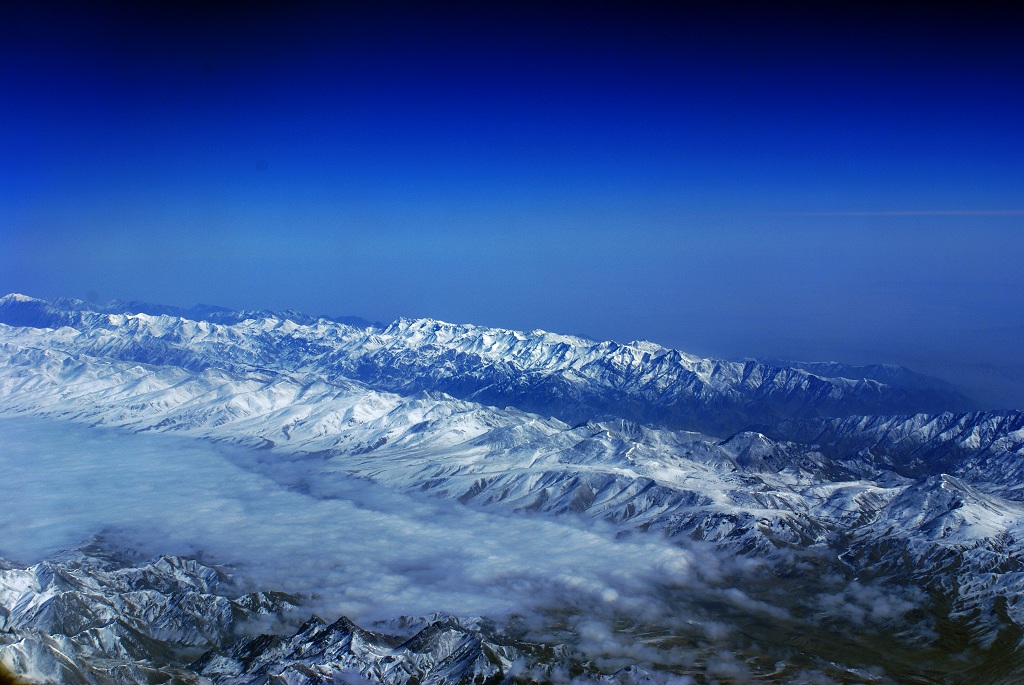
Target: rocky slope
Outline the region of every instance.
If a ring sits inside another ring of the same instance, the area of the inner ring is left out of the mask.
[[[279,593],[252,593],[232,597],[225,575],[193,560],[165,556],[143,562],[125,554],[113,554],[95,546],[65,553],[27,568],[18,568],[6,563],[0,573],[0,660],[11,670],[33,681],[71,683],[199,682],[186,664],[204,651],[231,639],[246,624],[280,616],[293,607],[295,599]]]

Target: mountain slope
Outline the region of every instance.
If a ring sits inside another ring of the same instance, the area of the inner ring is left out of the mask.
[[[280,616],[294,607],[295,598],[279,593],[252,593],[229,598],[230,584],[226,576],[193,560],[165,556],[146,561],[92,547],[68,552],[27,568],[0,566],[0,661],[17,673],[36,681],[70,683],[129,683],[153,681],[195,682],[195,676],[184,666],[201,652],[231,640],[245,622]]]

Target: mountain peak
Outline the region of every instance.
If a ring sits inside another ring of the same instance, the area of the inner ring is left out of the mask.
[[[16,302],[44,302],[46,301],[19,293],[10,293],[0,297],[0,303],[4,304]]]

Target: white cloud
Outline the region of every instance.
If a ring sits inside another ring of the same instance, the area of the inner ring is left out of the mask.
[[[554,593],[604,603],[637,597],[655,578],[683,585],[693,580],[694,554],[652,535],[620,541],[603,525],[482,512],[451,502],[400,494],[365,481],[335,477],[331,499],[319,499],[283,487],[264,476],[243,469],[226,456],[239,448],[165,435],[122,433],[36,419],[4,418],[0,420],[0,466],[5,474],[5,502],[0,510],[0,554],[22,562],[34,562],[60,549],[75,546],[101,530],[116,531],[123,542],[151,553],[201,554],[213,561],[234,566],[240,576],[264,587],[311,595],[318,610],[330,615],[343,614],[362,621],[399,615],[436,612],[501,615],[521,610]]]
[[[937,209],[935,210],[891,210],[857,211],[807,212],[793,212],[785,215],[792,216],[817,217],[869,217],[873,216],[884,217],[914,216],[1024,216],[1024,209],[961,210],[945,209]]]

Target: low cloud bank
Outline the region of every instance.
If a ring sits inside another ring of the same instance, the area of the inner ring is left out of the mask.
[[[403,615],[449,614],[514,619],[531,639],[572,642],[611,670],[635,663],[689,667],[702,658],[726,668],[723,644],[749,646],[748,630],[735,627],[738,621],[764,625],[799,622],[787,609],[743,591],[766,572],[759,564],[729,558],[700,543],[683,547],[655,535],[618,536],[619,529],[597,522],[481,511],[454,502],[398,493],[363,480],[335,477],[329,499],[317,498],[246,468],[239,447],[162,434],[132,434],[34,418],[0,417],[0,472],[5,473],[0,514],[0,556],[28,565],[62,549],[77,547],[102,531],[109,541],[150,554],[182,554],[224,565],[253,589],[279,590],[303,595],[309,609],[330,620],[344,614],[362,625]],[[844,611],[877,613],[887,596],[836,585],[813,608],[842,616]],[[889,603],[885,611],[902,612],[910,605]],[[738,658],[735,669],[748,668]]]
[[[78,545],[100,531],[114,532],[122,543],[148,553],[201,554],[211,561],[234,567],[239,575],[263,586],[310,595],[317,610],[361,620],[440,611],[463,615],[505,615],[535,603],[545,591],[608,602],[625,601],[655,580],[684,586],[701,575],[699,565],[712,563],[654,536],[617,541],[610,529],[536,517],[500,515],[471,509],[452,502],[409,496],[358,479],[338,479],[333,490],[337,498],[319,499],[285,488],[270,479],[237,466],[230,453],[241,448],[159,434],[130,434],[38,419],[0,418],[0,466],[5,474],[4,503],[0,508],[0,555],[29,564],[57,551]]]

